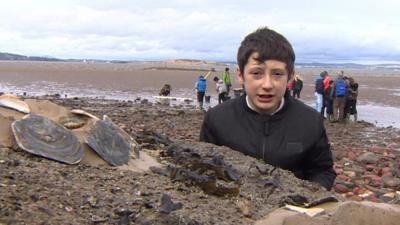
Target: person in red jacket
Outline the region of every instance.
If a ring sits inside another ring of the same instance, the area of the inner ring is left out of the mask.
[[[333,169],[333,159],[321,114],[297,99],[292,98],[286,91],[288,83],[294,74],[294,66],[295,56],[292,46],[285,37],[278,33],[265,27],[259,29],[245,37],[239,48],[237,56],[237,76],[238,80],[245,90],[245,94],[211,108],[205,115],[200,133],[200,141],[226,146],[247,155],[263,160],[267,163],[293,172],[297,177],[318,183],[327,189],[332,188],[336,175]]]
[[[322,105],[321,113],[324,117],[326,115],[327,117],[327,113],[325,112],[327,108],[328,103],[329,99],[329,96],[327,96],[327,92],[330,85],[329,86],[330,77],[328,73],[327,72],[323,80],[323,89],[324,89]]]

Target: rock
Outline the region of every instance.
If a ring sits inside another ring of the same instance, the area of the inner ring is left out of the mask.
[[[337,184],[334,186],[334,190],[338,193],[344,193],[349,192],[349,190],[345,185],[341,184]]]
[[[336,182],[336,184],[340,184],[345,186],[350,189],[353,189],[356,185],[354,183],[347,181],[337,179]]]
[[[383,179],[382,180],[384,187],[395,188],[400,186],[400,179],[395,177],[389,176],[385,176],[381,178]]]
[[[349,177],[350,178],[352,178],[356,176],[356,172],[352,171],[343,171],[343,174]]]
[[[339,179],[344,181],[348,181],[350,178],[347,176],[343,174],[341,174],[337,176],[336,179]]]
[[[360,187],[355,187],[352,192],[356,195],[358,196],[359,195],[365,193],[366,190]]]
[[[355,181],[354,179],[354,183],[356,186],[360,186],[364,185],[364,181],[361,179],[356,179]]]
[[[355,160],[357,156],[356,155],[353,151],[349,151],[351,152],[348,152],[347,157],[351,160]]]
[[[342,174],[343,173],[343,169],[341,168],[335,168],[336,175],[337,174]]]
[[[378,154],[385,154],[383,153],[389,151],[385,148],[377,146],[372,146],[370,149],[370,151]]]
[[[359,162],[361,162],[367,164],[367,163],[370,164],[374,164],[379,161],[379,157],[375,154],[371,152],[367,152],[365,153],[364,153],[359,156],[358,156],[356,160]]]
[[[350,197],[350,200],[357,201],[362,201],[363,199],[363,198],[357,195],[354,195]]]
[[[376,168],[374,167],[376,166],[369,164],[366,165],[366,170],[371,172],[372,171]]]
[[[370,194],[372,195],[367,196],[365,199],[369,201],[378,203],[382,201],[378,198],[377,198],[375,194]]]
[[[241,200],[236,203],[236,205],[241,213],[246,217],[250,217],[252,216],[251,207],[251,202],[246,200]]]
[[[385,167],[381,169],[379,173],[380,173],[381,176],[391,176],[393,175],[391,169],[389,167]]]
[[[391,201],[396,197],[396,193],[394,192],[390,192],[388,193],[387,193],[381,196],[380,199],[382,201],[386,203],[390,202]]]
[[[380,177],[376,175],[363,175],[362,178],[363,178],[365,183],[370,185],[374,187],[380,187],[382,183],[382,181]]]

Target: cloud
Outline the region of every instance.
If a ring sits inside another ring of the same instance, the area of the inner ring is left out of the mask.
[[[49,55],[64,58],[143,59],[194,58],[216,60],[235,60],[237,48],[245,35],[261,26],[268,26],[285,35],[294,46],[299,61],[344,60],[355,60],[368,58],[381,59],[396,59],[400,52],[400,26],[396,10],[400,4],[395,1],[382,0],[379,5],[372,1],[353,1],[345,3],[341,0],[330,2],[323,2],[311,0],[299,2],[288,1],[276,2],[263,2],[250,0],[245,3],[235,3],[228,1],[194,0],[150,1],[106,0],[99,1],[89,0],[67,0],[51,1],[16,0],[0,2],[0,12],[2,16],[0,23],[0,50],[30,55]]]

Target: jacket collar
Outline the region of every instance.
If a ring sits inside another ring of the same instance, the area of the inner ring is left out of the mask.
[[[242,107],[244,107],[245,111],[249,112],[258,118],[259,118],[264,121],[265,120],[275,119],[279,119],[283,117],[284,113],[289,106],[290,104],[291,99],[290,95],[286,94],[285,94],[282,100],[278,109],[271,115],[261,114],[252,109],[250,105],[247,101],[247,95],[241,96],[240,102],[241,100],[242,104]]]
[[[283,107],[285,102],[285,98],[283,96],[279,106],[277,110],[276,110],[271,114],[268,115],[271,116],[272,116],[277,113],[281,110],[282,110]],[[248,96],[246,95],[245,99],[246,101],[247,107],[251,109],[253,111],[259,114],[261,114],[257,112],[250,103],[249,100]]]

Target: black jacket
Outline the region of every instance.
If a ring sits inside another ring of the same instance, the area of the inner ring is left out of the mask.
[[[262,115],[255,112],[248,107],[244,96],[237,98],[219,105],[209,110],[205,116],[201,130],[200,140],[203,141],[226,146],[256,158],[262,159],[268,164],[292,171],[299,178],[317,182],[329,190],[332,187],[336,174],[333,169],[333,159],[323,123],[323,117],[312,108],[289,96],[285,96],[285,103],[282,109],[272,116]]]

